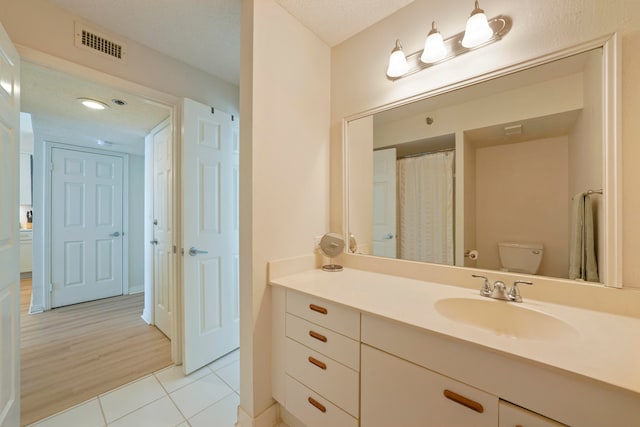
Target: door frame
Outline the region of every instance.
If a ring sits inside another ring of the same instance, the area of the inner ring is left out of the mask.
[[[22,61],[46,67],[68,75],[112,87],[116,89],[144,99],[150,102],[167,108],[170,113],[170,117],[172,128],[172,141],[174,149],[172,163],[174,174],[174,189],[179,188],[179,184],[181,173],[180,165],[182,117],[182,103],[181,98],[81,65],[42,52],[25,46],[15,45]],[[171,343],[171,359],[176,364],[182,364],[183,348],[182,337],[183,333],[182,308],[183,301],[182,294],[182,283],[177,281],[172,289],[173,303],[173,310],[172,329],[175,333]],[[38,231],[38,216],[42,221],[42,215],[45,211],[40,209],[40,215],[34,217],[34,269],[33,281],[40,280],[44,283],[45,265],[44,242],[45,236],[41,226]],[[181,214],[181,196],[180,191],[175,191],[172,210],[173,216],[174,242],[182,241],[181,228],[182,219]],[[174,260],[174,273],[176,278],[182,277],[182,257],[176,256]],[[48,293],[43,286],[42,293]],[[149,290],[145,290],[153,293],[153,289]],[[151,294],[152,300],[156,298]]]
[[[46,176],[42,176],[45,184],[43,225],[44,237],[44,287],[43,292],[44,310],[50,310],[52,303],[51,293],[53,284],[51,278],[52,236],[52,184],[51,169],[53,149],[60,149],[92,154],[104,155],[121,158],[123,162],[122,203],[122,284],[122,295],[129,287],[129,266],[127,261],[129,257],[129,208],[128,204],[129,192],[129,158],[128,154],[47,141],[44,144],[45,154],[44,171]]]

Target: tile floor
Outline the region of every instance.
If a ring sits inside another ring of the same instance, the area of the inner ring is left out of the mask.
[[[172,366],[101,395],[81,404],[31,425],[30,427],[187,427],[233,427],[236,421],[237,409],[239,402],[239,350],[237,350],[186,377],[182,375],[181,367]]]

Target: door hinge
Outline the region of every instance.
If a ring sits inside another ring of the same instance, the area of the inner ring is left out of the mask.
[[[175,245],[173,245],[173,253],[176,254],[177,252],[177,246]]]
[[[54,163],[52,160],[49,164],[49,169],[51,173],[54,169]]]
[[[52,293],[53,291],[53,285],[51,282],[49,285],[49,293]]]
[[[184,248],[181,248],[181,255],[184,256]]]

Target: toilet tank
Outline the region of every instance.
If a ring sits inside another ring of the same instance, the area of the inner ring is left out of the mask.
[[[542,243],[523,242],[499,242],[499,256],[503,271],[516,272],[530,274],[536,274],[541,262],[543,254],[543,247]]]

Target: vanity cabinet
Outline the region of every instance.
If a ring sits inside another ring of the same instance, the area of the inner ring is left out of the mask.
[[[386,427],[396,425],[406,427],[440,427],[444,426],[493,427],[497,426],[499,401],[497,397],[454,380],[366,345],[362,345],[361,398],[361,425],[368,427]]]
[[[289,412],[309,427],[323,427],[327,426],[344,427],[358,427],[360,396],[360,313],[343,306],[293,291],[280,294],[274,292],[274,306],[284,307],[285,311],[274,312],[274,325],[280,324],[279,330],[274,330],[274,344],[277,339],[284,348],[282,352],[274,351],[274,366],[279,366],[278,374],[284,381],[274,381],[274,387],[281,388],[273,394]],[[286,300],[278,302],[278,298]]]
[[[448,426],[465,427],[553,427],[564,426],[599,427],[604,426],[635,427],[640,425],[640,401],[636,393],[580,375],[531,361],[526,355],[497,350],[475,342],[396,319],[403,316],[395,304],[386,317],[376,313],[386,309],[388,299],[378,298],[372,304],[353,299],[354,291],[343,286],[325,291],[309,281],[309,276],[302,276],[302,283],[327,298],[316,297],[299,290],[305,286],[272,286],[272,396],[306,427]],[[348,305],[339,304],[338,292],[345,292]],[[420,305],[405,300],[402,307],[411,310]],[[367,287],[367,283],[353,288],[360,292]],[[363,295],[362,300],[372,299],[370,295]]]

